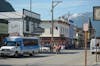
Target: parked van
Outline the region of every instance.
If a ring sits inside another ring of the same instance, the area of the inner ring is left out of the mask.
[[[92,54],[96,53],[97,50],[97,53],[100,53],[100,39],[91,39],[90,45],[90,49]]]
[[[4,56],[3,55],[11,56],[15,56],[18,57],[16,56],[27,54],[32,55],[37,52],[39,51],[40,45],[39,47],[40,42],[39,44],[39,38],[37,37],[23,37],[15,36],[11,36],[13,37],[8,37],[3,40],[5,41],[3,41],[5,45],[0,48],[0,55]]]

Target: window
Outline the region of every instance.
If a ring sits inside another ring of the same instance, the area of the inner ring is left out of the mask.
[[[63,27],[60,28],[61,33],[63,33]]]
[[[29,31],[29,25],[30,19],[27,15],[25,18],[26,24],[26,31]]]
[[[36,24],[35,22],[35,28],[39,27],[38,26],[37,22]]]
[[[29,21],[26,21],[26,31],[29,31]]]
[[[38,45],[38,40],[36,39],[23,39],[23,42],[24,46],[29,46]]]
[[[10,41],[9,41],[5,44],[8,46],[20,46],[20,42]]]
[[[50,34],[52,34],[52,28],[50,28]]]

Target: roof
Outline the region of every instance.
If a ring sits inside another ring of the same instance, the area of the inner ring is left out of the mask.
[[[0,0],[0,12],[14,12],[15,10],[11,4],[6,0]]]
[[[18,18],[22,18],[22,12],[0,12],[0,19],[5,19]]]
[[[54,20],[54,24],[56,22],[64,24],[70,25],[68,22],[60,20]],[[49,21],[49,23],[53,21],[49,20],[42,20],[42,22],[44,22],[48,23]]]
[[[23,12],[0,12],[0,19],[9,19],[14,18],[12,19],[17,18],[22,18],[23,14]],[[40,14],[39,14],[32,12],[26,10],[25,12],[24,10],[25,14],[24,12],[24,17],[27,16],[40,20]]]

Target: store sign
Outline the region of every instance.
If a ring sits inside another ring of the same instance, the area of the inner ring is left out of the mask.
[[[40,14],[35,13],[27,10],[25,9],[23,9],[23,16],[25,17],[26,16],[38,19],[40,19]]]
[[[100,6],[97,6],[93,7],[93,19],[99,21],[100,21]]]

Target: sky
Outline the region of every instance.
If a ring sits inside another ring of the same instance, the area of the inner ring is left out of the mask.
[[[62,1],[62,3],[59,3],[54,9],[54,19],[56,19],[60,16],[61,16],[70,12],[71,14],[75,14],[74,16],[78,16],[76,14],[78,13],[92,12],[93,10],[93,6],[97,6],[100,5],[100,0],[55,0],[58,1]],[[52,0],[32,0],[32,11],[40,14],[41,15],[41,19],[51,19],[51,4]],[[16,11],[22,11],[23,8],[28,9],[29,11],[30,7],[30,0],[8,0],[6,1],[10,2]],[[55,3],[56,5],[56,2]]]

